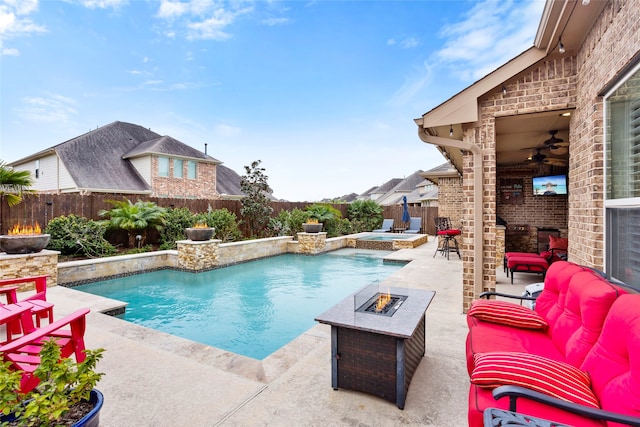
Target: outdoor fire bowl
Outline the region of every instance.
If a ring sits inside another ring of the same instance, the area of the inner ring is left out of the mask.
[[[186,228],[185,231],[188,238],[193,241],[206,241],[211,239],[214,234],[215,228],[211,227],[203,228],[205,227],[194,227],[190,228]]]
[[[0,235],[0,251],[10,254],[26,254],[39,252],[46,247],[50,239],[50,234],[34,234],[32,235]]]

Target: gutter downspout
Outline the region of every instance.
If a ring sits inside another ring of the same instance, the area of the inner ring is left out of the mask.
[[[440,137],[430,135],[422,125],[423,119],[414,119],[418,127],[418,136],[423,142],[435,145],[442,146],[451,147],[472,152],[473,157],[474,187],[474,248],[473,255],[474,277],[474,288],[477,292],[480,285],[480,291],[476,295],[482,291],[483,281],[483,222],[482,218],[483,202],[482,198],[483,194],[483,160],[482,151],[477,145],[460,140]]]

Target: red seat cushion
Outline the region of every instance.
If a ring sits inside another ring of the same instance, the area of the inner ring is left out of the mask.
[[[474,356],[479,353],[498,352],[518,352],[536,354],[556,361],[565,361],[565,356],[553,343],[550,337],[545,330],[523,329],[501,324],[487,322],[472,316],[467,316],[468,321],[471,325],[467,336],[466,345],[467,368],[470,375],[474,367]]]
[[[539,257],[540,255],[536,253],[524,252],[506,252],[504,256],[508,258],[514,256],[526,256]]]
[[[547,260],[542,257],[538,255],[539,256],[512,256],[507,259],[507,266],[510,270],[515,271],[529,271],[542,272],[546,271],[549,266]]]
[[[545,319],[536,312],[526,307],[506,301],[496,300],[475,300],[467,314],[469,316],[474,316],[482,320],[493,323],[498,323],[526,329],[545,329],[548,325]]]
[[[603,427],[605,424],[599,421],[577,415],[539,403],[521,398],[517,402],[517,410],[518,412],[572,426],[587,427]],[[483,427],[483,411],[489,407],[493,407],[505,410],[509,410],[509,399],[506,397],[496,401],[492,395],[492,389],[484,388],[471,384],[470,388],[469,397],[468,427]]]
[[[461,230],[453,229],[449,229],[447,230],[443,230],[437,231],[437,235],[446,236],[454,236],[459,235],[461,234]]]

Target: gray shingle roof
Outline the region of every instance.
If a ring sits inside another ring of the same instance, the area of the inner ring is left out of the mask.
[[[117,121],[57,145],[54,149],[79,188],[116,190],[145,192],[151,190],[146,182],[142,179],[129,161],[122,158],[123,154],[131,150],[143,141],[159,138],[158,134],[138,125]]]
[[[217,171],[216,178],[216,186],[217,192],[221,195],[244,195],[240,187],[241,176],[231,169],[225,166],[221,165],[217,165],[216,169]]]
[[[122,158],[132,158],[144,155],[155,154],[168,155],[205,160],[217,163],[221,162],[169,136],[161,136],[161,137],[139,143],[136,147],[124,154]]]

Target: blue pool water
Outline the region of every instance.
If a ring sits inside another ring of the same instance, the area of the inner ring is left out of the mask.
[[[134,323],[257,359],[262,359],[289,342],[315,324],[314,318],[362,286],[382,279],[402,266],[397,264],[384,264],[380,257],[358,255],[340,256],[329,254],[307,256],[287,254],[200,273],[189,273],[170,270],[157,271],[78,286],[78,290],[126,302],[128,306],[122,318]]]

